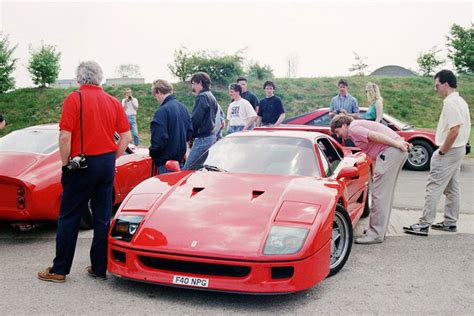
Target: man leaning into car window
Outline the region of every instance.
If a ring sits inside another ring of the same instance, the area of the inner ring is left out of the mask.
[[[108,94],[99,86],[103,78],[101,67],[94,61],[81,62],[76,71],[77,81],[80,85],[79,90],[69,94],[64,101],[60,123],[59,148],[62,164],[62,173],[61,182],[63,189],[57,227],[56,242],[56,256],[53,261],[53,265],[38,273],[38,278],[42,280],[61,283],[66,281],[66,277],[70,272],[75,250],[81,218],[84,210],[92,209],[92,224],[94,232],[90,253],[91,266],[86,267],[87,274],[96,278],[105,279],[107,266],[107,235],[109,228],[112,209],[112,199],[115,170],[115,160],[122,155],[131,139],[130,128],[125,112],[120,102]],[[119,133],[120,137],[117,145],[114,139],[114,132]]]
[[[337,114],[330,123],[331,131],[344,138],[350,137],[355,144],[375,162],[375,167],[373,171],[373,179],[371,191],[371,200],[369,226],[365,231],[362,237],[356,239],[354,243],[363,244],[371,244],[380,243],[384,240],[388,225],[393,201],[393,196],[394,190],[399,173],[408,156],[407,152],[411,145],[392,130],[386,126],[376,122],[364,120],[355,120],[351,117],[341,114]]]

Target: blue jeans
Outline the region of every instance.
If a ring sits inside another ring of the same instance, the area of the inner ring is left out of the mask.
[[[234,125],[236,126],[229,126],[227,131],[227,135],[231,134],[235,132],[242,131],[244,127],[245,126],[240,126]]]
[[[91,207],[93,215],[93,227],[94,233],[90,252],[90,256],[93,272],[99,275],[105,275],[107,267],[107,240],[112,210],[112,200],[115,171],[115,152],[100,155],[86,157],[88,167],[71,173],[63,173],[61,180],[63,188],[56,235],[56,255],[51,272],[63,275],[69,275],[75,251],[82,212],[87,206],[89,199],[91,202]]]
[[[203,154],[216,142],[216,138],[215,134],[210,136],[201,138],[196,138],[193,143],[193,145],[185,163],[183,170],[188,170],[195,162],[199,163],[203,163],[207,157],[207,153]]]
[[[130,129],[133,137],[133,141],[134,145],[138,146],[139,145],[138,130],[136,118],[136,115],[127,115],[130,126]]]

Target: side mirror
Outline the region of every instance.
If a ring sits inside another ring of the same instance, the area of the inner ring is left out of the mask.
[[[180,166],[178,161],[174,160],[168,160],[165,165],[166,169],[176,172],[181,171]]]
[[[354,167],[343,167],[339,172],[336,178],[338,180],[342,179],[340,178],[344,178],[357,179],[359,176],[359,172],[358,168]]]

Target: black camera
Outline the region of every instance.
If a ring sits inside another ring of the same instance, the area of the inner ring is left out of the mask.
[[[132,96],[128,96],[128,100],[132,101],[130,100],[132,100]]]
[[[72,172],[80,169],[84,169],[87,168],[87,162],[84,156],[83,155],[79,155],[69,159],[69,161],[67,165],[63,166],[63,171],[66,172]]]

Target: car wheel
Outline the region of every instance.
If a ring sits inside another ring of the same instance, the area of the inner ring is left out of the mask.
[[[412,148],[408,154],[408,158],[405,164],[405,167],[410,170],[421,171],[428,170],[430,167],[430,162],[433,152],[433,147],[427,141],[423,140],[415,140],[410,143],[414,146]]]
[[[342,206],[338,205],[335,213],[332,231],[331,245],[330,266],[330,271],[328,276],[334,275],[342,269],[346,262],[350,254],[352,245],[353,238],[353,234],[352,223],[350,218],[346,210]]]
[[[372,170],[370,170],[369,175],[368,183],[367,188],[367,194],[363,212],[361,216],[363,218],[365,218],[369,216],[370,214],[370,210],[372,203],[371,193],[372,189]]]
[[[93,225],[92,226],[93,218],[90,202],[91,204],[90,200],[89,200],[86,207],[83,209],[81,217],[80,226],[81,229],[92,229]]]

